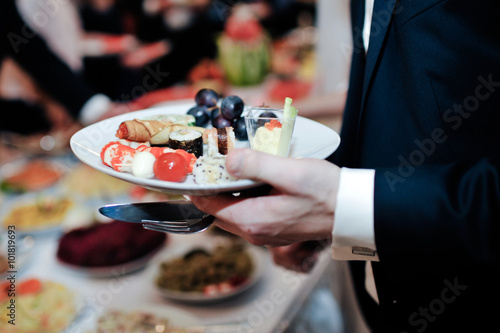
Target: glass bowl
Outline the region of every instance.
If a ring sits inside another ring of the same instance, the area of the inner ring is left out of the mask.
[[[260,151],[274,155],[277,155],[281,132],[281,127],[283,119],[283,109],[277,109],[260,107],[258,108],[251,108],[245,116],[245,121],[249,142],[251,148]],[[287,157],[290,149],[290,142],[285,155]]]

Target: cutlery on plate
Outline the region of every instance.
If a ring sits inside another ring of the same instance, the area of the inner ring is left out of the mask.
[[[150,230],[169,233],[186,234],[201,232],[208,228],[216,218],[201,211],[188,201],[176,201],[174,202],[157,202],[135,203],[116,204],[108,205],[99,208],[99,212],[105,216],[120,221],[136,223],[141,223],[144,228]]]

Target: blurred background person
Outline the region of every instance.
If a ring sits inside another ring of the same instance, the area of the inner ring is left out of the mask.
[[[310,54],[299,50],[295,63],[282,59],[275,54],[276,61],[275,65],[280,73],[287,78],[282,84],[280,95],[270,105],[274,107],[283,107],[276,101],[282,101],[287,94],[295,94],[294,103],[300,111],[301,116],[311,117],[338,130],[339,128],[338,120],[343,112],[347,93],[352,45],[352,35],[350,25],[350,12],[348,0],[331,1],[327,0],[315,1],[313,21],[303,14],[298,16],[298,27],[289,33],[287,44],[284,48],[297,49],[299,44],[313,50]],[[299,64],[306,68],[300,71],[294,70]],[[274,53],[281,51],[275,49]]]
[[[79,0],[79,11],[83,24],[83,28],[86,33],[104,33],[117,36],[132,36],[136,42],[136,46],[122,52],[106,57],[86,57],[84,61],[85,75],[88,80],[102,92],[113,98],[123,100],[136,99],[145,93],[183,83],[191,69],[204,57],[215,57],[215,48],[211,31],[205,28],[203,24],[204,10],[208,4],[191,5],[186,6],[178,2],[154,2],[142,0],[123,0],[111,1]],[[154,79],[145,85],[144,80],[148,75]]]
[[[98,94],[80,77],[55,55],[40,36],[30,28],[22,19],[13,0],[0,2],[0,32],[3,37],[0,43],[0,60],[4,61],[7,57],[27,74],[33,87],[33,91],[38,93],[39,100],[34,93],[31,99],[26,99],[22,96],[4,96],[0,101],[1,105],[2,119],[0,130],[9,131],[25,134],[47,131],[54,129],[64,130],[77,122],[82,124],[87,125],[100,119],[126,111],[127,109],[116,103],[112,103],[106,96]],[[58,110],[53,113],[43,108],[45,98],[58,105]],[[9,87],[11,82],[7,81],[3,87]],[[8,91],[8,88],[3,88],[3,92]],[[22,86],[18,91],[22,91]]]

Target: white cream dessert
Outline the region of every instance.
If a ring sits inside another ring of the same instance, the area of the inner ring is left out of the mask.
[[[252,148],[256,150],[271,154],[276,155],[278,151],[279,142],[282,130],[281,123],[277,120],[273,120],[265,124],[265,126],[259,127],[256,132],[252,142]]]

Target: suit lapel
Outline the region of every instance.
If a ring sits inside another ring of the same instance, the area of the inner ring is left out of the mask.
[[[375,67],[379,58],[382,47],[387,34],[388,29],[392,20],[395,6],[397,1],[395,0],[375,0],[373,9],[372,22],[368,51],[366,57],[366,64],[363,83],[363,88],[360,115],[358,125],[358,130],[364,109],[366,97],[371,83]]]

